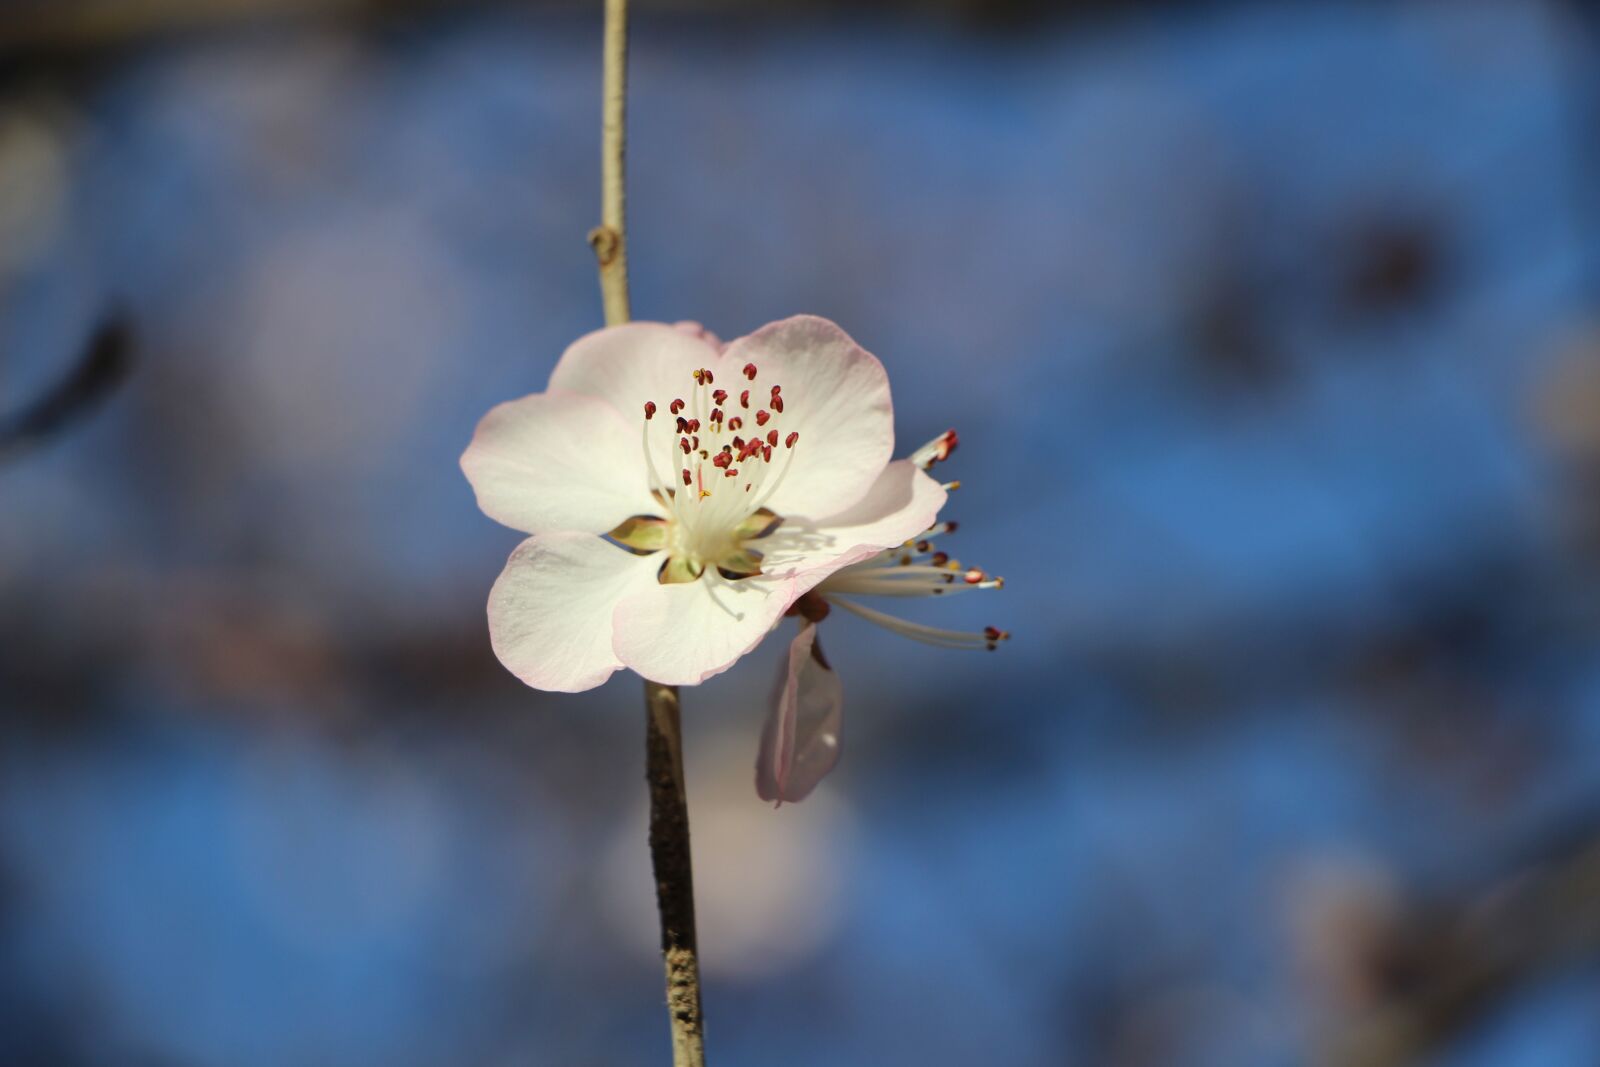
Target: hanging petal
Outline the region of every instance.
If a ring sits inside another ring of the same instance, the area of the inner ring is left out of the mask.
[[[802,801],[835,766],[840,755],[840,733],[842,717],[842,683],[822,655],[815,624],[804,621],[780,668],[776,689],[764,728],[756,765],[756,791],[761,798],[776,803]]]

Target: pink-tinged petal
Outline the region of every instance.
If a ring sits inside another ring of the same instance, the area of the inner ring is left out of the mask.
[[[907,460],[898,460],[886,466],[865,497],[847,510],[814,523],[798,520],[788,521],[762,544],[767,554],[763,568],[772,577],[794,577],[797,594],[804,593],[840,569],[916,538],[933,525],[948,495],[940,484]]]
[[[552,373],[548,388],[590,396],[608,402],[633,428],[637,466],[644,463],[640,444],[641,428],[649,430],[651,460],[661,481],[676,489],[680,460],[672,401],[679,398],[692,401],[697,388],[693,373],[698,369],[714,369],[718,385],[737,376],[724,368],[719,348],[677,327],[661,323],[635,322],[594,331],[568,346]],[[646,402],[656,404],[656,414],[647,422],[643,422]],[[684,413],[692,416],[692,407]]]
[[[738,368],[753,363],[759,371],[751,392],[765,399],[771,386],[780,386],[784,403],[780,427],[781,436],[798,431],[794,462],[767,505],[780,514],[816,517],[835,513],[856,503],[870,488],[891,457],[893,446],[893,419],[888,377],[881,363],[832,322],[813,316],[798,316],[769,325],[732,343],[725,352],[725,364]]]
[[[698,322],[690,320],[683,320],[673,324],[674,328],[700,340],[720,353],[726,348],[725,343],[714,333]]]
[[[545,691],[576,692],[596,687],[622,666],[613,649],[613,617],[618,603],[642,589],[655,586],[660,560],[657,556],[638,556],[593,535],[561,532],[531,537],[516,548],[489,594],[488,615],[491,644],[501,663],[526,684]]]
[[[802,801],[834,767],[839,759],[843,701],[842,683],[822,655],[815,624],[803,623],[780,668],[776,688],[764,727],[756,767],[756,789],[761,799],[778,803]]]
[[[719,349],[694,334],[664,323],[635,322],[593,331],[567,347],[551,375],[549,389],[578,393],[604,400],[630,420],[641,416],[645,401],[654,401],[664,411],[674,398],[687,398],[695,385],[693,373],[696,369],[721,367]]]
[[[563,530],[602,534],[632,515],[656,513],[661,509],[649,493],[638,429],[630,430],[617,413],[601,400],[575,394],[543,393],[497,405],[481,420],[460,464],[485,514],[510,527],[534,534]]]
[[[695,685],[723,671],[759,644],[795,599],[791,582],[760,577],[731,581],[706,577],[690,582],[657,585],[633,594],[617,606],[614,619],[614,650],[623,664],[648,679],[662,684]]]

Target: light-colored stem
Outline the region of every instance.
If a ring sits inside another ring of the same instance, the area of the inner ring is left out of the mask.
[[[606,324],[614,326],[631,319],[625,233],[625,137],[628,25],[628,0],[606,0],[603,54],[601,190],[601,224],[590,232],[589,239],[597,257]]]
[[[688,812],[683,766],[680,703],[677,688],[646,681],[646,775],[650,801],[649,840],[660,921],[674,1067],[704,1067],[703,1035]],[[617,325],[631,320],[625,240],[625,136],[627,32],[627,0],[605,0],[602,136],[602,190],[601,223],[588,236],[597,258],[606,324]]]

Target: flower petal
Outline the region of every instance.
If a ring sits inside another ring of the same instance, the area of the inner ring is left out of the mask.
[[[673,417],[668,414],[673,399],[691,397],[696,385],[692,374],[699,368],[717,369],[717,378],[733,379],[734,373],[723,368],[720,347],[676,326],[647,322],[634,322],[594,331],[568,346],[552,373],[548,388],[597,398],[610,404],[633,428],[635,456],[639,455],[640,426],[646,402],[655,402],[658,412],[648,424],[650,456],[663,487],[678,488],[679,455]]]
[[[758,368],[757,386],[780,385],[785,404],[782,432],[799,431],[794,462],[768,505],[780,514],[819,517],[851,506],[867,492],[890,459],[893,448],[893,419],[888,377],[881,363],[832,322],[815,316],[798,316],[771,324],[730,344],[725,353],[726,363],[737,368],[753,362]]]
[[[629,596],[615,610],[614,649],[621,662],[644,677],[662,684],[695,685],[723,671],[760,643],[795,599],[792,582],[761,577],[729,581],[709,570],[697,581],[657,585]]]
[[[790,577],[796,579],[796,594],[804,593],[838,570],[914,539],[933,525],[948,495],[941,485],[908,460],[897,460],[886,467],[863,498],[847,510],[817,522],[790,520],[759,544],[765,553],[764,571],[775,578]]]
[[[815,624],[804,622],[780,667],[773,699],[763,731],[756,767],[756,790],[762,800],[798,802],[808,796],[823,777],[831,771],[839,759],[843,700],[842,684],[821,653]]]
[[[644,402],[653,401],[664,410],[674,398],[687,396],[694,383],[692,376],[695,369],[720,367],[721,357],[717,347],[686,331],[664,323],[634,322],[593,331],[567,347],[550,377],[549,389],[579,393],[606,401],[627,419],[641,418]]]
[[[697,321],[689,320],[683,320],[673,324],[674,328],[702,341],[720,353],[726,348],[726,344],[713,332]]]
[[[637,556],[596,536],[567,532],[536,535],[517,546],[491,591],[487,607],[491,644],[502,664],[525,683],[541,690],[576,692],[596,687],[622,666],[613,649],[613,618],[617,604],[635,592],[655,585],[660,556]]]
[[[460,462],[484,513],[504,525],[534,534],[563,530],[602,534],[634,514],[660,514],[660,506],[649,493],[638,429],[631,430],[608,404],[594,398],[568,393],[534,394],[496,406],[484,416]]]

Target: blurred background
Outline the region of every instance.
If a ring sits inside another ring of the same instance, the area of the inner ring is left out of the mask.
[[[1578,2],[1422,3],[640,3],[633,52],[630,228],[636,316],[699,320],[728,338],[801,310],[834,318],[890,367],[902,451],[956,426],[953,552],[1008,577],[1004,593],[925,605],[920,621],[1015,633],[995,655],[927,649],[844,616],[823,630],[846,690],[845,760],[811,800],[776,811],[756,800],[750,772],[780,640],[685,698],[711,1061],[723,1065],[1584,1065],[1600,1063],[1600,284],[1596,272],[1600,18]],[[601,322],[588,230],[598,215],[599,4],[319,0],[10,0],[0,23],[0,1064],[165,1067],[632,1065],[668,1059],[644,831],[642,693],[626,674],[581,697],[525,690],[490,655],[483,616],[488,587],[519,536],[480,515],[456,461],[484,410],[542,386],[564,345]]]

